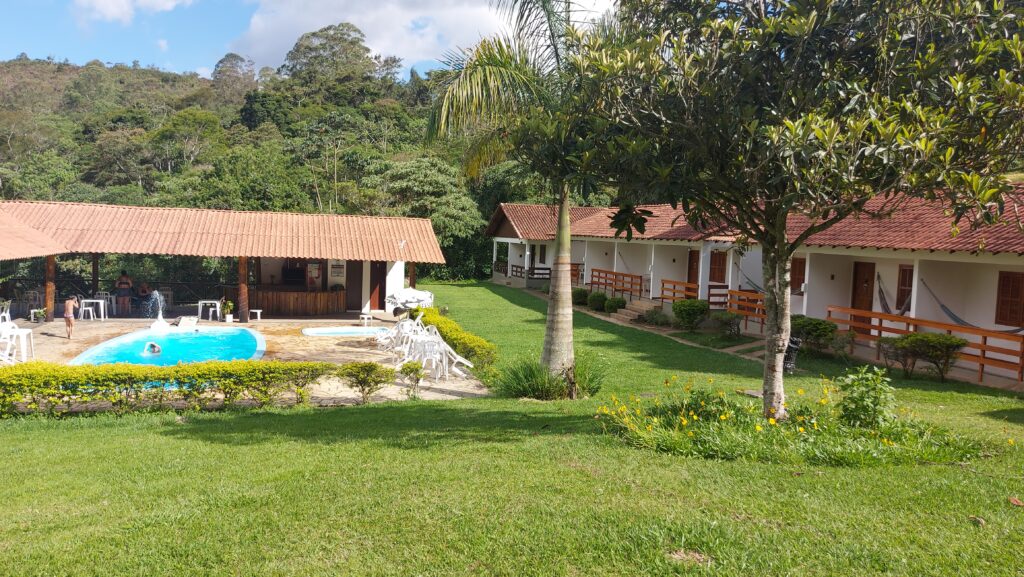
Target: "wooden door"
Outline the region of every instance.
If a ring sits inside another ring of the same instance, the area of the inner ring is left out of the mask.
[[[357,311],[362,310],[363,302],[362,292],[363,280],[363,261],[359,260],[350,260],[346,262],[346,309],[350,311]]]
[[[690,250],[688,255],[687,272],[687,277],[686,282],[697,284],[699,279],[700,257],[700,250]]]
[[[852,294],[850,307],[861,310],[870,311],[873,309],[874,294],[875,264],[868,262],[854,262]],[[870,317],[861,317],[853,316],[852,320],[863,323],[871,323]],[[870,334],[871,330],[861,327],[854,327],[855,331],[862,334]]]
[[[371,261],[370,266],[370,301],[372,310],[385,310],[386,288],[387,263],[382,261]]]

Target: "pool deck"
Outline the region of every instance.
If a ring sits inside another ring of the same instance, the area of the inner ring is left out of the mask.
[[[298,319],[266,320],[244,324],[235,323],[230,326],[249,328],[260,332],[266,339],[266,351],[263,358],[269,360],[306,361],[324,361],[338,364],[356,361],[374,361],[389,365],[393,363],[391,356],[378,350],[370,337],[320,337],[306,336],[301,333],[302,328],[318,326],[360,325],[354,319]],[[63,319],[58,319],[53,322],[37,324],[19,321],[19,326],[33,329],[36,360],[67,363],[86,350],[107,340],[134,331],[146,329],[152,324],[152,319],[109,319],[105,321],[77,321],[73,340],[67,340]],[[462,378],[452,375],[448,381],[425,380],[420,386],[420,397],[429,400],[445,400],[485,396],[487,389],[473,378]],[[359,398],[357,393],[334,378],[325,378],[311,389],[311,399],[314,404],[325,406],[356,404]],[[374,397],[375,401],[406,399],[406,386],[394,385],[385,388]],[[375,326],[391,326],[393,318],[382,315],[374,322]],[[199,326],[228,326],[224,323],[200,321]]]

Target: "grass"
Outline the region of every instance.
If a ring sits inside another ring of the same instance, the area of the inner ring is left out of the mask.
[[[693,332],[687,331],[672,333],[671,336],[705,347],[717,349],[722,349],[750,343],[760,342],[762,339],[748,335],[742,334],[738,336],[726,336],[718,332],[698,331]]]
[[[358,407],[314,410],[103,416],[62,420],[22,419],[0,422],[0,575],[642,575],[1018,575],[1024,540],[1024,511],[1007,503],[1010,496],[1024,497],[1024,451],[1013,449],[961,466],[905,465],[852,469],[690,459],[630,448],[615,436],[603,434],[592,415],[611,394],[653,396],[672,373],[724,390],[758,387],[760,365],[734,356],[689,347],[660,336],[577,314],[576,346],[606,357],[610,370],[608,384],[593,400],[542,403],[500,399],[389,403]],[[539,353],[544,325],[544,302],[520,291],[486,284],[428,286],[464,327],[498,344],[501,364]],[[966,384],[896,381],[899,401],[924,419],[978,437],[1024,441],[1024,399]],[[811,388],[819,374],[837,374],[845,368],[829,359],[810,359],[788,386]],[[686,560],[711,557],[708,567]]]

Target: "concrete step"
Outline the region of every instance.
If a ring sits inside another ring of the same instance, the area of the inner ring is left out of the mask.
[[[629,323],[634,322],[640,315],[634,311],[630,311],[626,309],[620,309],[619,311],[610,315],[613,318],[619,321]]]
[[[641,314],[649,310],[661,307],[661,302],[644,299],[636,299],[628,302],[625,309]]]

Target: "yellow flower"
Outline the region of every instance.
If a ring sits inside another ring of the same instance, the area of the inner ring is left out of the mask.
[[[755,425],[755,430],[759,432],[763,430],[763,427],[760,425]]]
[[[797,394],[800,395],[804,395],[805,393],[804,389],[801,388],[797,390]]]
[[[724,398],[725,396],[725,392],[721,390],[720,389],[717,393],[718,396]]]
[[[695,416],[695,412],[691,410],[689,413],[690,417]]]
[[[688,435],[689,437],[693,437],[694,435],[693,431],[688,431]]]
[[[828,404],[828,400],[826,398],[821,398],[818,402],[822,405],[824,405]]]
[[[652,431],[653,427],[650,425],[648,425],[647,424],[646,429],[648,432]]]
[[[813,428],[816,430],[818,430],[818,424],[815,422],[813,422]]]
[[[1015,440],[1013,438],[1009,438],[1007,442],[1009,446],[1010,444],[1011,446],[1015,444]]]
[[[804,427],[799,427],[798,430],[800,433],[804,433],[805,431]]]
[[[725,414],[721,414],[719,418],[723,421],[727,419],[727,415]]]
[[[684,427],[688,425],[688,421],[685,417],[681,416],[680,418],[680,422],[683,427],[684,425]]]
[[[675,375],[674,374],[671,378],[671,379],[673,382],[678,380],[678,377]]]
[[[805,419],[803,418],[805,417],[797,415],[796,420],[799,422],[801,422]]]
[[[774,418],[769,418],[768,421],[770,425],[776,425],[777,423],[776,419]]]

